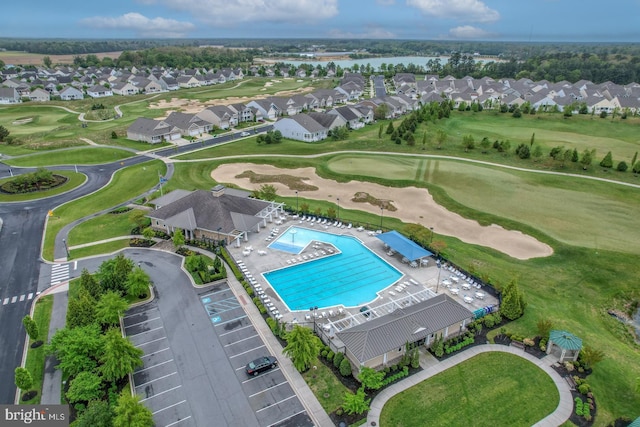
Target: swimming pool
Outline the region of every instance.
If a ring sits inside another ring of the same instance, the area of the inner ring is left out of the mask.
[[[291,227],[268,247],[298,254],[312,241],[318,241],[330,243],[340,250],[340,253],[264,273],[263,275],[290,310],[307,310],[311,307],[329,307],[338,305],[351,306],[358,306],[371,301],[377,297],[377,292],[399,280],[403,274],[367,248],[356,238],[296,227]]]

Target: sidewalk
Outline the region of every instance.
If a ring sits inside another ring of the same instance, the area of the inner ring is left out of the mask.
[[[543,370],[551,377],[559,391],[560,400],[556,410],[534,425],[540,427],[555,427],[563,424],[570,417],[573,410],[573,399],[568,384],[550,365],[554,362],[549,356],[539,359],[517,348],[493,344],[486,344],[473,347],[440,362],[383,390],[376,397],[371,403],[371,407],[368,413],[367,425],[380,425],[380,414],[387,401],[397,394],[429,378],[481,353],[496,351],[513,354],[528,360]]]

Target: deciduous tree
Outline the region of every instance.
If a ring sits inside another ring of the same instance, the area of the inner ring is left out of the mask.
[[[103,395],[102,384],[101,378],[95,373],[88,371],[84,371],[75,376],[71,381],[69,388],[66,394],[67,399],[70,403],[83,402],[87,402],[101,399]]]
[[[127,294],[132,297],[141,297],[143,298],[147,296],[151,282],[149,275],[140,267],[135,267],[132,272],[128,276],[126,284]]]
[[[22,322],[24,326],[27,333],[31,340],[37,340],[39,336],[39,332],[37,323],[28,315],[27,315],[23,318]]]
[[[107,401],[103,400],[94,400],[89,403],[85,411],[81,413],[73,424],[74,427],[113,427],[113,422],[114,414]]]
[[[33,383],[33,379],[31,373],[26,369],[22,367],[16,367],[15,370],[15,383],[18,388],[23,391],[28,391],[32,387]]]
[[[67,327],[58,330],[52,338],[50,343],[45,350],[48,354],[54,355],[59,362],[57,368],[61,370],[66,376],[74,376],[83,371],[93,371],[97,366],[97,360],[102,352],[103,346],[100,327],[96,323],[82,327],[71,328]]]
[[[123,390],[118,399],[114,410],[115,416],[113,419],[113,427],[152,427],[154,424],[151,411],[141,403],[138,395],[130,395],[127,390]]]
[[[346,391],[344,401],[342,406],[347,414],[361,414],[368,410],[371,399],[367,399],[364,391],[361,386],[355,394]]]
[[[374,369],[365,366],[361,368],[358,377],[361,383],[365,390],[377,390],[382,387],[385,374],[383,371],[378,371]]]
[[[109,291],[102,295],[96,305],[96,320],[103,325],[112,326],[119,324],[120,316],[125,312],[128,307],[128,302],[117,292],[113,291]]]
[[[141,357],[144,353],[141,349],[136,348],[128,339],[122,336],[119,328],[111,328],[102,336],[103,350],[100,360],[101,364],[99,370],[105,380],[110,382],[119,380],[127,375],[143,364]]]
[[[181,248],[185,243],[185,237],[181,229],[180,230],[179,228],[174,230],[172,238],[172,242],[174,246],[175,250],[177,250]]]
[[[321,341],[316,337],[311,329],[303,327],[299,325],[295,325],[291,331],[287,334],[287,346],[283,349],[283,353],[289,357],[296,368],[299,372],[303,372],[309,369],[313,361],[315,361],[321,349]]]

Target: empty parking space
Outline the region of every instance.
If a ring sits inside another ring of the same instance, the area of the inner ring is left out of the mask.
[[[238,301],[230,289],[226,288],[201,295],[200,299],[205,310],[211,321],[214,330],[235,372],[252,410],[261,426],[313,426],[312,422],[298,398],[279,367],[274,368],[255,376],[249,376],[246,372],[245,368],[248,363],[260,357],[270,355],[268,349],[251,323]]]
[[[143,366],[137,369],[133,375],[133,383],[136,394],[140,396],[141,402],[151,410],[156,426],[190,426],[195,425],[191,416],[191,412],[169,342],[161,315],[155,302],[130,310],[124,318],[124,325],[126,334],[136,347],[143,351]]]

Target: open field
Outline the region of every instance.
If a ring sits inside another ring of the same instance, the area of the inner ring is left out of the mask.
[[[58,150],[50,152],[34,154],[8,160],[4,163],[14,166],[31,167],[66,165],[84,165],[108,163],[130,157],[134,154],[121,149],[105,147],[94,147],[81,147]]]
[[[73,64],[73,60],[76,55],[48,55],[14,51],[0,51],[0,60],[6,64],[19,65],[32,65],[39,66],[43,65],[43,59],[45,56],[49,56],[53,64]],[[107,57],[116,59],[122,54],[121,50],[116,52],[101,52],[93,54],[100,59]]]
[[[66,183],[58,187],[46,191],[22,194],[11,195],[9,194],[0,194],[0,202],[15,202],[39,199],[49,197],[69,191],[81,185],[85,182],[86,178],[85,174],[77,173],[70,171],[51,171],[54,173],[65,176],[69,178]],[[0,179],[0,184],[13,179],[12,177],[11,177]]]
[[[495,353],[486,353],[474,357],[391,398],[382,409],[379,425],[393,427],[424,426],[494,426],[498,425],[521,426],[531,426],[552,412],[559,402],[559,394],[551,378],[539,368],[531,363],[515,355]]]
[[[166,169],[166,165],[157,159],[130,167],[116,172],[109,185],[89,196],[63,205],[54,210],[54,215],[48,218],[43,247],[42,257],[53,261],[53,246],[56,235],[65,225],[73,221],[104,209],[111,208],[136,197],[147,191],[157,184],[159,174],[164,176]]]

